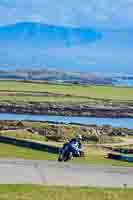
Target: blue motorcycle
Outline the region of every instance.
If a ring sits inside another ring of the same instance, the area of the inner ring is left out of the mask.
[[[59,152],[58,161],[60,162],[64,161],[65,162],[72,159],[74,157],[79,157],[80,156],[80,152],[79,149],[78,149],[76,144],[67,143],[66,142],[62,148],[61,148]]]

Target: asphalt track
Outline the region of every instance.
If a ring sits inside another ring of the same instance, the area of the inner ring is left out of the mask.
[[[125,186],[129,187],[133,187],[133,168],[127,167],[113,167],[89,165],[81,165],[69,163],[60,163],[52,161],[39,161],[23,160],[19,160],[15,159],[11,160],[5,159],[1,159],[0,162],[0,184],[42,184],[47,185],[80,186],[90,186],[113,187],[121,187]]]

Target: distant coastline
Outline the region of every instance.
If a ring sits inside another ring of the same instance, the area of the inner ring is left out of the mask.
[[[97,73],[93,73],[87,72],[89,73],[79,72],[73,72],[61,71],[53,69],[47,69],[43,68],[45,69],[41,69],[19,70],[0,70],[0,80],[13,80],[22,81],[41,82],[45,82],[63,84],[61,83],[70,84],[84,84],[103,85],[108,85],[124,87],[133,87],[133,75],[118,75],[120,76],[114,74],[110,75],[110,74]]]

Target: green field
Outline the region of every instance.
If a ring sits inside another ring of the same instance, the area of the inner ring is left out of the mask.
[[[60,94],[77,96],[90,98],[95,99],[104,99],[120,101],[132,101],[133,99],[133,89],[131,88],[123,88],[108,86],[92,86],[72,85],[60,85],[56,84],[36,83],[21,82],[13,81],[0,81],[0,91],[6,91],[4,90],[13,91],[21,91],[41,92],[45,92],[56,93]]]
[[[101,188],[97,188],[77,187],[51,187],[35,185],[1,185],[0,188],[0,200],[74,200],[72,199],[79,200],[132,200],[133,198],[133,189],[120,188],[118,189],[109,188],[109,189]]]
[[[24,103],[29,102],[52,102],[50,103],[55,102],[59,103],[61,102],[65,103],[65,102],[69,103],[78,102],[76,103],[83,102],[87,102],[91,100],[85,97],[77,97],[79,98],[72,96],[73,97],[62,96],[64,97],[60,96],[57,96],[59,97],[52,95],[54,96],[47,97],[49,96],[29,96],[31,95],[24,96],[26,95],[22,96],[18,96],[17,94],[13,96],[14,95],[8,94],[9,95],[4,95],[2,96],[0,92],[1,97],[0,95],[0,102],[6,102],[4,101],[13,102],[20,102]]]

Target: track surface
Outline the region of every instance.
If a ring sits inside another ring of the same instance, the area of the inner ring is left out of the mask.
[[[0,183],[2,184],[6,183],[11,184],[27,183],[38,184],[57,185],[78,186],[92,186],[115,187],[120,187],[126,184],[129,188],[133,186],[133,168],[123,167],[114,167],[86,165],[87,166],[67,163],[59,163],[51,161],[42,161],[20,160],[13,160],[1,159],[0,162]]]

